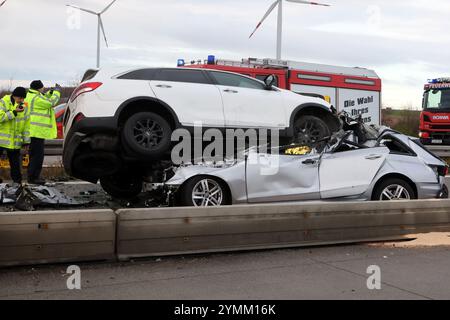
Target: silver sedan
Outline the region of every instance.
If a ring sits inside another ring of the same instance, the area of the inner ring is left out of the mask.
[[[296,146],[277,149],[277,152],[260,153],[255,149],[247,150],[244,160],[219,166],[193,165],[178,168],[172,178],[165,183],[175,193],[178,204],[186,206],[213,206],[293,201],[322,200],[350,200],[375,201],[443,198],[448,196],[448,191],[444,183],[448,168],[447,164],[424,148],[417,139],[406,136],[385,127],[375,128],[366,126],[368,135],[362,137],[351,130],[338,132],[320,151],[312,147],[303,154],[292,154]]]

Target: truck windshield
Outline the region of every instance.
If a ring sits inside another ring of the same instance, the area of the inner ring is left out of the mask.
[[[424,101],[424,109],[429,109],[433,110],[442,109],[450,109],[450,89],[432,89],[425,92]]]

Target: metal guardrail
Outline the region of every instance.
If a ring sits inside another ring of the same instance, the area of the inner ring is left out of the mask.
[[[63,141],[65,140],[59,139],[55,140],[46,140],[45,143],[45,155],[48,156],[62,156],[63,152]]]
[[[82,261],[110,260],[115,258],[116,217],[112,210],[80,210],[78,211],[56,211],[25,213],[20,212],[12,213],[0,213],[0,266],[9,266]]]
[[[450,231],[450,200],[426,200],[422,201],[380,202],[334,202],[296,203],[200,208],[122,209],[115,212],[111,210],[97,210],[61,211],[26,213],[0,213],[0,266],[102,260],[126,260],[130,258],[184,254],[297,247],[401,239],[408,234],[445,231]]]
[[[439,157],[446,158],[450,158],[450,146],[445,146],[438,145],[434,146],[426,146],[428,150],[429,150],[433,153]]]
[[[128,209],[118,210],[117,255],[120,261],[136,257],[142,257],[197,253],[295,247],[337,244],[395,239],[408,234],[436,231],[450,231],[450,200],[430,200],[426,201],[393,202],[299,203],[237,206],[199,209],[193,208],[153,209]]]

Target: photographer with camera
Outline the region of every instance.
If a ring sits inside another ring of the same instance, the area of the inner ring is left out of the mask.
[[[26,103],[24,103],[27,93],[26,89],[18,86],[11,95],[7,95],[0,100],[0,151],[2,154],[4,150],[6,150],[10,165],[11,171],[10,170],[11,177],[14,183],[18,184],[22,184],[22,176],[21,172],[22,162],[21,152],[22,146],[30,143],[29,132],[26,124],[27,120],[27,116]]]
[[[51,89],[45,92],[44,84],[40,80],[32,81],[25,101],[29,104],[29,118],[27,122],[31,138],[29,156],[30,154],[30,162],[28,170],[28,183],[33,184],[44,185],[46,181],[40,178],[44,160],[45,152],[45,139],[56,139],[57,135],[57,126],[54,108],[59,102],[61,95],[60,91],[61,87],[57,84]]]

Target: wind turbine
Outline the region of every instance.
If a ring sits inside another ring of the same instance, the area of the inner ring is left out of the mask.
[[[102,20],[101,15],[107,11],[117,0],[113,0],[106,8],[99,12],[95,12],[91,10],[83,8],[78,7],[73,5],[68,5],[66,6],[70,7],[89,13],[97,16],[98,20],[98,27],[97,46],[97,68],[100,68],[100,59],[101,39],[101,32],[102,32],[106,45],[108,48],[108,43],[105,32],[104,27]]]
[[[5,0],[0,3],[0,7],[4,5],[5,4],[7,0]]]
[[[277,35],[277,59],[279,60],[281,59],[282,39],[283,16],[283,0],[276,0],[269,8],[268,10],[256,27],[252,33],[249,38],[251,38],[262,24],[266,18],[270,15],[273,10],[278,6],[278,12]],[[331,5],[308,1],[296,0],[285,0],[287,1],[296,3],[313,5],[320,6],[325,6],[329,7]]]

